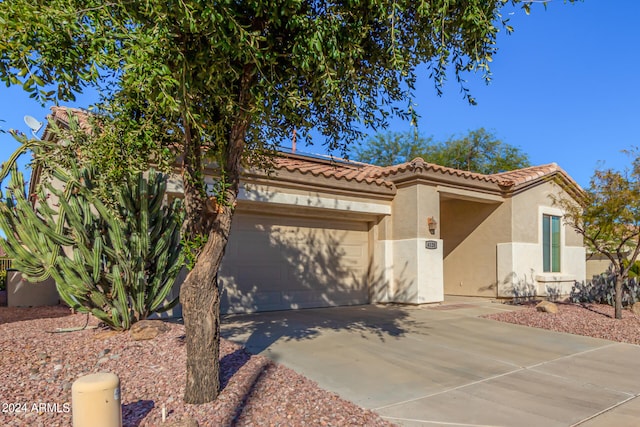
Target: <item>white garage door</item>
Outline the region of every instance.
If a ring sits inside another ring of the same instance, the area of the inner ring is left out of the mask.
[[[231,235],[219,277],[222,288],[222,312],[243,312],[277,310],[345,305],[366,304],[369,300],[366,276],[369,257],[367,223],[359,222],[259,215],[237,213],[233,222]]]

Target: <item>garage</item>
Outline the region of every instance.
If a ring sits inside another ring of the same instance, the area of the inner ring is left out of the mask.
[[[370,302],[367,281],[369,257],[369,227],[367,222],[261,214],[237,212],[234,218],[230,238],[220,272],[219,280],[222,287],[222,300],[221,309],[223,313],[235,313],[363,304]]]

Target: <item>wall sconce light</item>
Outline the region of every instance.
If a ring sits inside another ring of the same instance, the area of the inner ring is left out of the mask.
[[[427,223],[429,232],[433,235],[435,232],[437,228],[437,223],[436,219],[432,216],[427,218]]]

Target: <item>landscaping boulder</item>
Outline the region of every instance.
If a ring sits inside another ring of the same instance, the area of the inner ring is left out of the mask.
[[[163,321],[157,320],[143,320],[138,322],[137,322],[131,327],[130,331],[130,335],[133,340],[149,340],[154,338],[170,329]]]
[[[550,313],[554,314],[558,312],[558,308],[556,304],[549,301],[543,301],[536,305],[536,307],[537,311],[542,312]]]
[[[632,313],[636,315],[640,315],[640,302],[637,302],[633,304],[631,308]]]

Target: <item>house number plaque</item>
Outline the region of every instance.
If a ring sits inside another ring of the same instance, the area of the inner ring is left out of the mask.
[[[427,240],[426,243],[426,249],[437,249],[437,241],[433,240]]]

